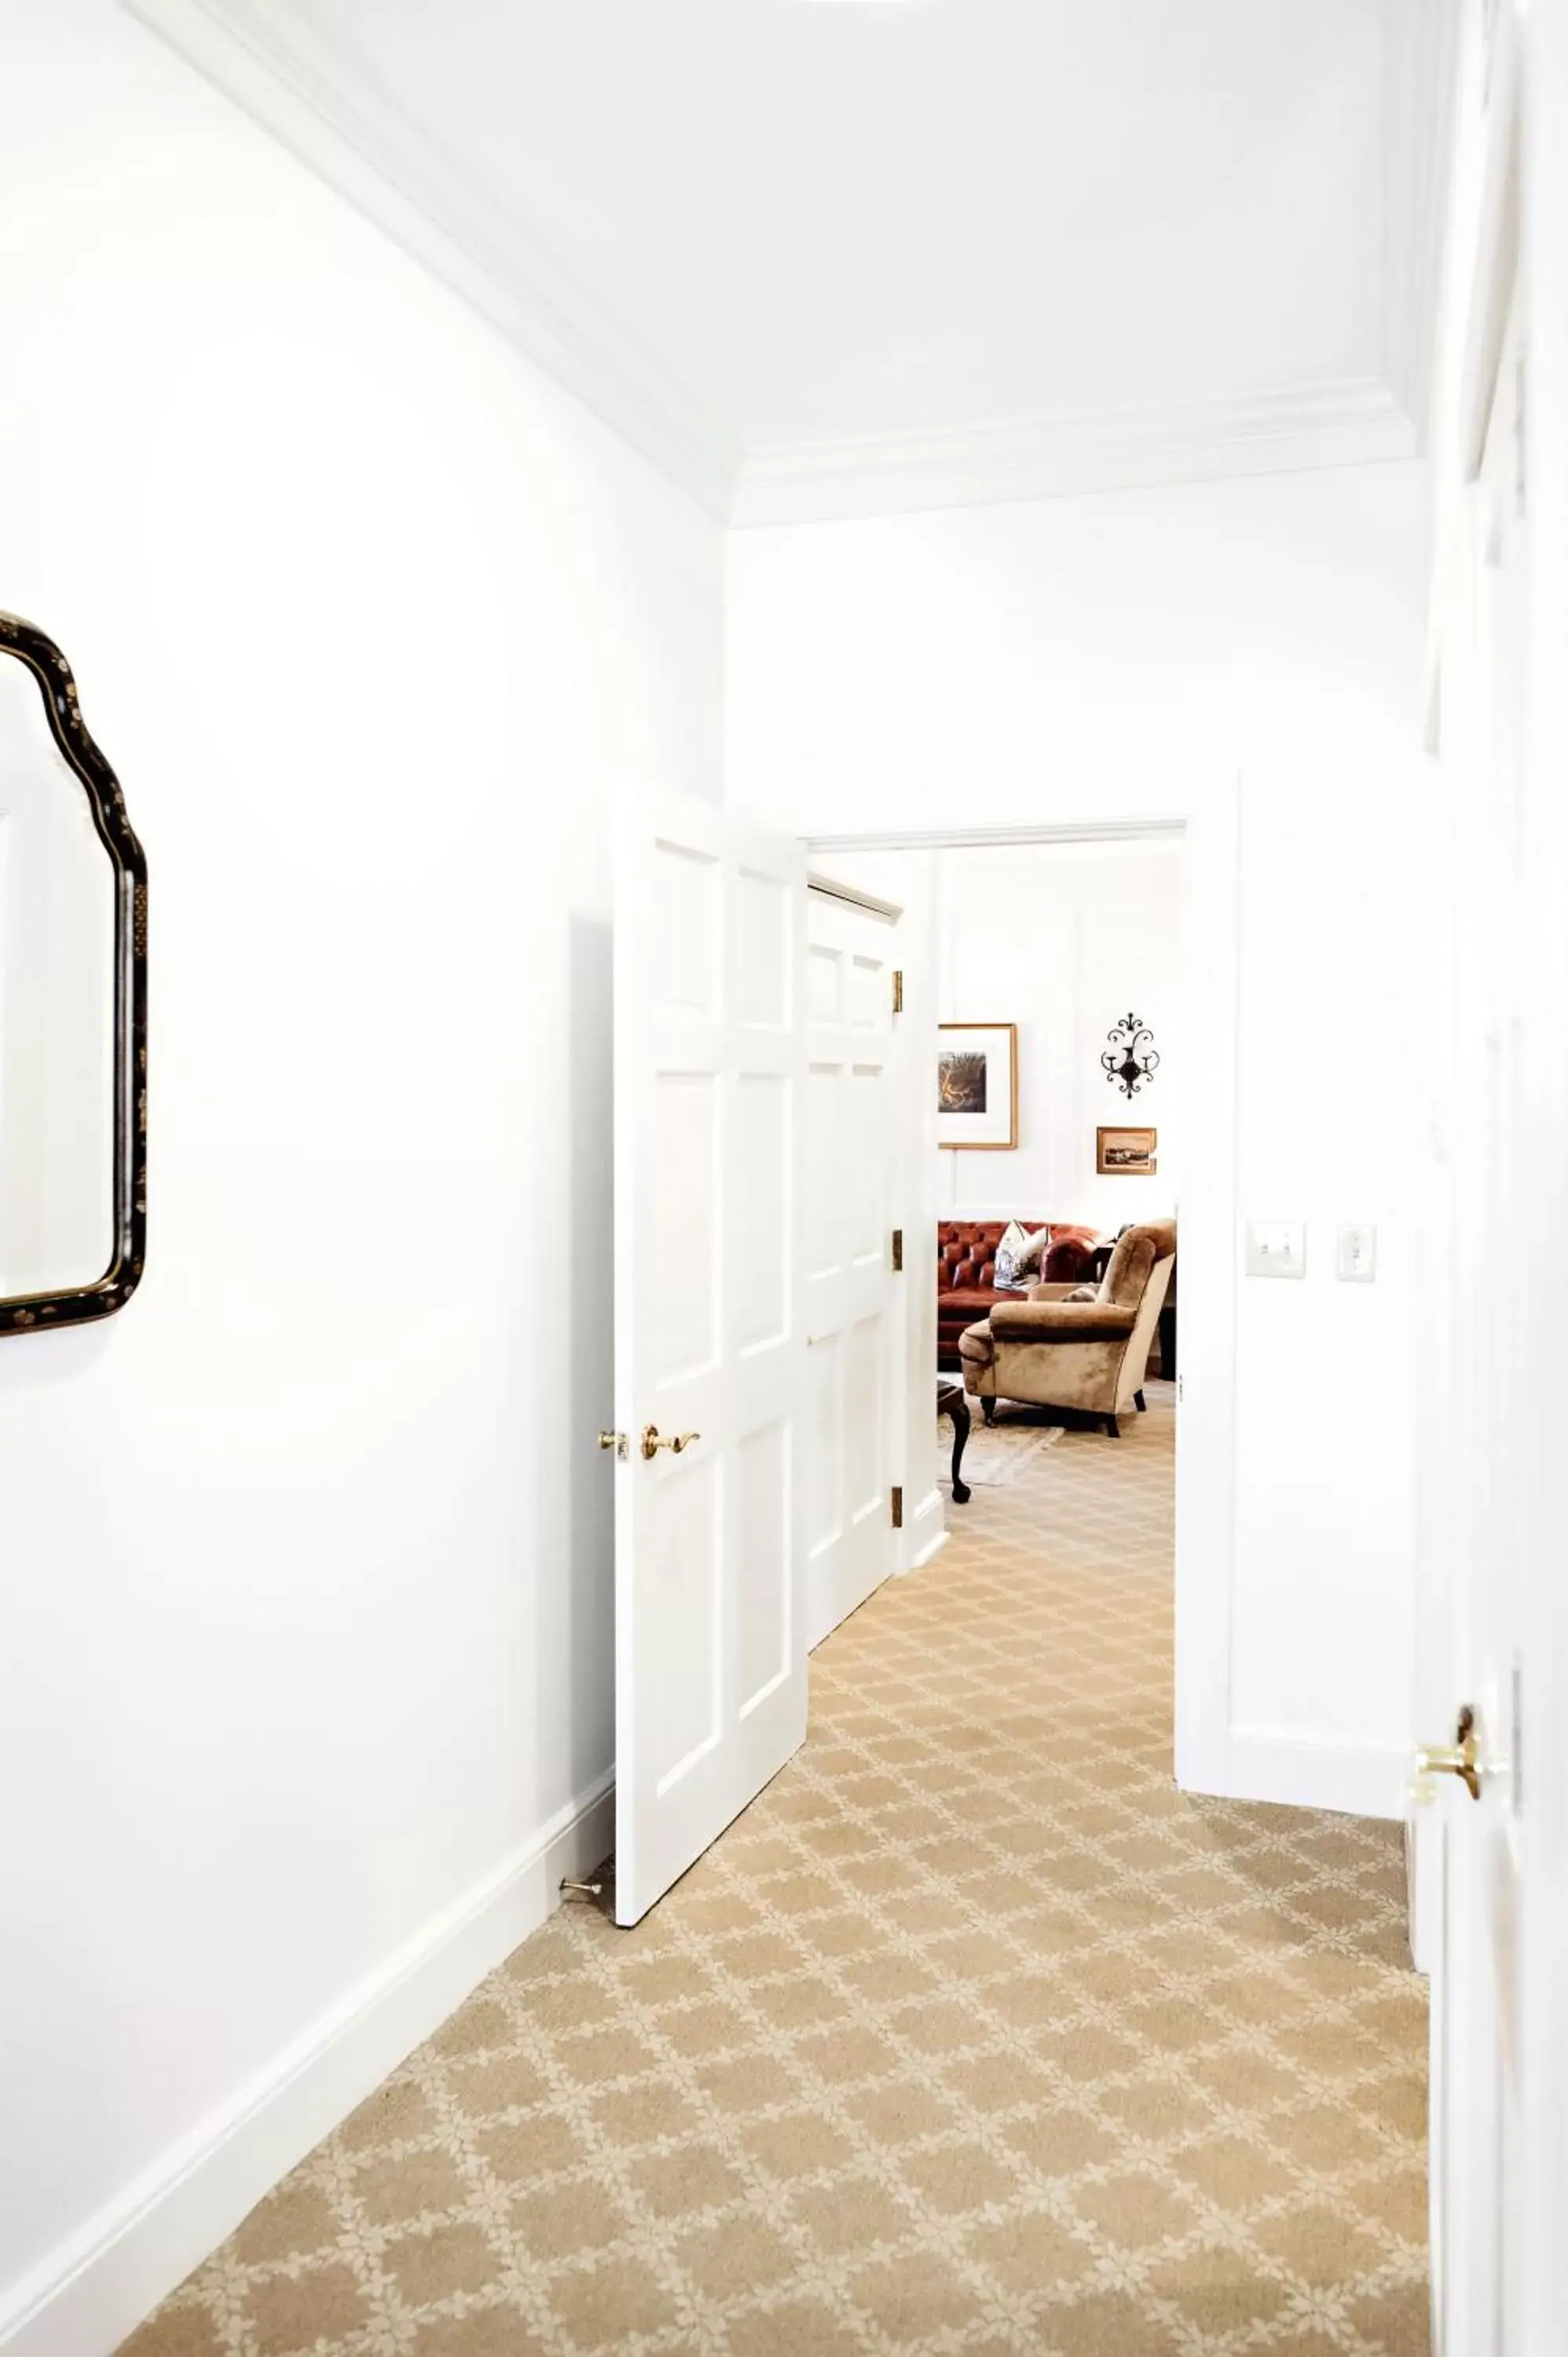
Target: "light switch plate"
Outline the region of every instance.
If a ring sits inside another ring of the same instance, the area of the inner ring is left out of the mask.
[[[1247,1231],[1246,1267],[1248,1275],[1270,1278],[1301,1278],[1305,1274],[1305,1225],[1299,1222],[1250,1222]]]
[[[1369,1282],[1374,1281],[1376,1267],[1377,1232],[1373,1226],[1343,1226],[1338,1230],[1337,1273],[1341,1281]]]

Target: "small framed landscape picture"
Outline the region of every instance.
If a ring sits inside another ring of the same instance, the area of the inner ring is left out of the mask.
[[[995,1150],[1017,1147],[1017,1050],[1015,1023],[973,1025],[944,1024],[939,1027],[938,1115],[939,1145],[950,1149]]]
[[[1101,1175],[1155,1175],[1156,1171],[1157,1130],[1151,1127],[1101,1127],[1097,1128],[1097,1173]]]

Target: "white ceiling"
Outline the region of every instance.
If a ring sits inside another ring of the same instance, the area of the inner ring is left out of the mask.
[[[1305,429],[1321,460],[1323,436],[1408,434],[1389,371],[1390,142],[1412,0],[130,0],[207,66],[178,18],[227,19],[251,52],[244,99],[326,169],[318,135],[324,116],[453,242],[593,361],[645,414],[716,468],[786,488],[872,474],[892,488],[872,504],[910,505],[906,478],[990,470],[1005,494],[1024,456],[1101,451],[1090,479],[1117,479],[1153,442],[1177,447],[1241,440],[1262,465]],[[257,50],[318,118],[306,135],[253,87]]]

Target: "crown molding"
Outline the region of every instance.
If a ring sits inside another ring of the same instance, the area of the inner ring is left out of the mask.
[[[1408,414],[1386,382],[1372,378],[1155,410],[1111,411],[1076,417],[1024,420],[950,431],[760,448],[746,453],[730,520],[751,526],[854,518],[1408,458],[1416,455],[1416,434]]]
[[[1384,183],[1384,374],[1413,422],[1420,449],[1429,446],[1435,394],[1439,323],[1451,206],[1451,176],[1460,48],[1458,0],[1386,0],[1383,117]]]
[[[361,62],[292,14],[286,26],[268,0],[123,0],[119,3],[410,254],[497,326],[520,349],[721,522],[763,525],[867,516],[1361,463],[1414,456],[1422,420],[1411,408],[1413,355],[1428,350],[1437,295],[1446,172],[1445,111],[1430,101],[1442,85],[1447,51],[1438,33],[1455,0],[1391,1],[1402,13],[1398,86],[1417,95],[1396,111],[1407,127],[1396,169],[1402,201],[1390,284],[1402,293],[1386,376],[1146,410],[1017,420],[938,431],[747,449],[489,192],[380,91]]]
[[[949,827],[925,830],[814,835],[808,839],[808,853],[1012,848],[1036,845],[1145,844],[1164,840],[1183,841],[1188,831],[1188,822],[1181,816],[1078,821],[984,828]]]
[[[728,518],[739,453],[733,439],[627,328],[373,85],[356,61],[297,19],[285,27],[264,0],[122,0],[120,4],[439,279],[474,306],[529,356],[719,520]]]

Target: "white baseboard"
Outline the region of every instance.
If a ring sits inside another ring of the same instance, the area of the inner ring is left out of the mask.
[[[607,1774],[549,1822],[535,1837],[360,1983],[0,2299],[0,2349],[6,2357],[105,2357],[228,2234],[257,2201],[460,2004],[474,1987],[553,1911],[562,1877],[581,1877],[608,1856],[614,1842],[613,1776]]]
[[[1243,1726],[1230,1730],[1225,1788],[1228,1796],[1385,1819],[1402,1819],[1406,1812],[1405,1794],[1410,1754],[1403,1747],[1304,1739]]]
[[[907,1519],[901,1536],[899,1571],[908,1572],[919,1568],[931,1560],[946,1543],[949,1535],[945,1522],[945,1500],[940,1490],[933,1486]]]

